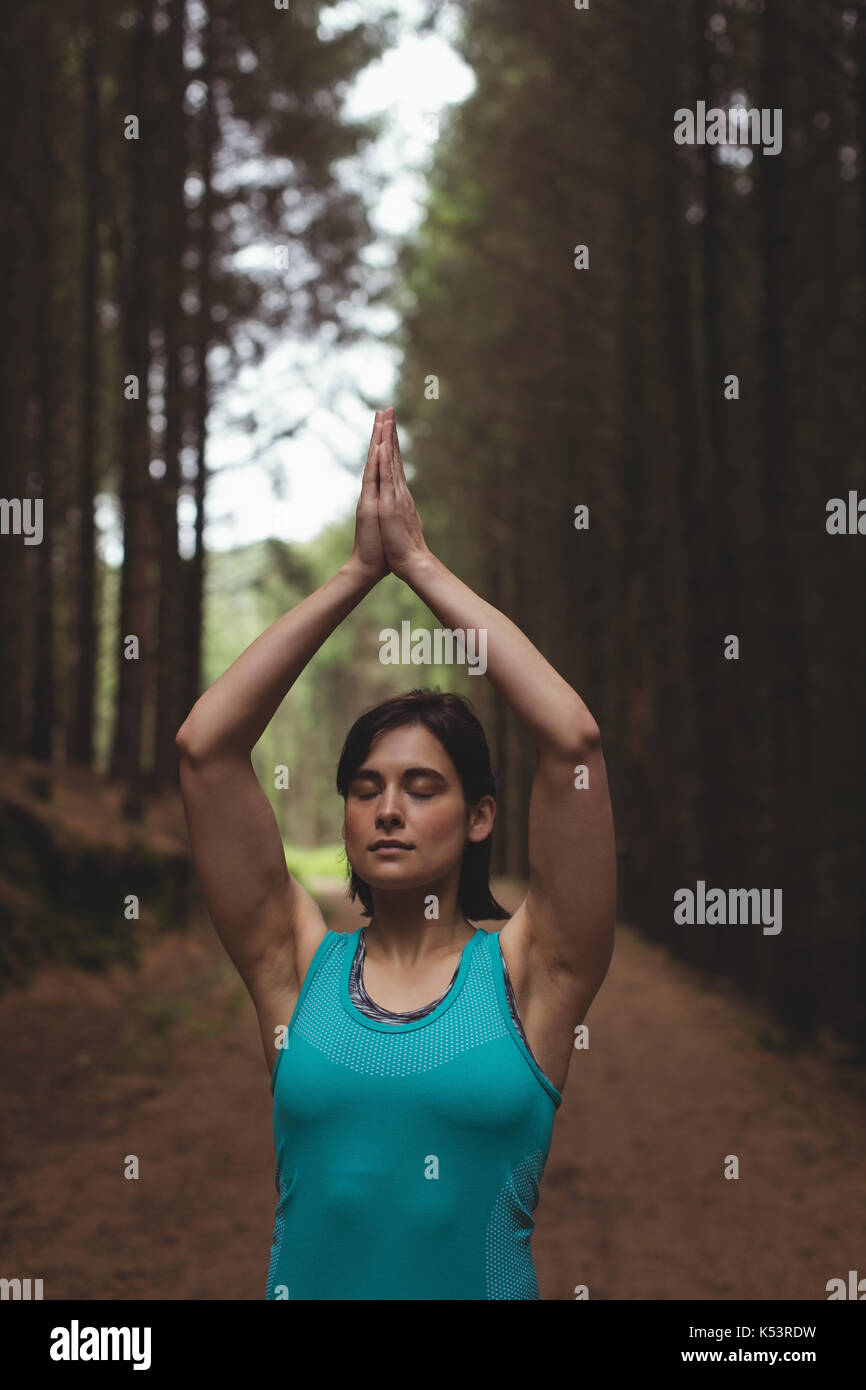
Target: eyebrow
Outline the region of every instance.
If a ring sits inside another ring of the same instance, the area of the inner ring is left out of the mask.
[[[447,779],[435,769],[421,766],[407,768],[402,775],[407,778],[418,776],[424,776],[431,777],[445,784]],[[361,767],[353,774],[352,781],[361,778],[372,780],[381,780],[381,774],[373,768],[365,768]]]

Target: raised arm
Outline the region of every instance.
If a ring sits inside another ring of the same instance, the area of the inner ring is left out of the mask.
[[[315,901],[288,872],[279,829],[270,804],[252,768],[251,753],[287,692],[327,637],[387,571],[377,520],[376,446],[381,435],[383,412],[377,412],[357,510],[355,545],[350,559],[324,584],[271,625],[198,700],[176,735],[180,782],[194,862],[214,926],[257,1006],[268,1063],[274,1064],[273,1027],[284,1021],[285,1007],[326,929]]]
[[[517,715],[535,745],[538,759],[530,798],[528,843],[531,884],[525,901],[502,930],[502,942],[515,941],[524,958],[542,962],[549,974],[564,976],[581,1017],[605,976],[613,949],[616,889],[615,838],[606,771],[598,726],[578,693],[561,677],[513,622],[460,581],[428,548],[403,472],[395,424],[387,416],[380,456],[380,528],[390,569],[405,581],[448,629],[487,629],[487,676]]]

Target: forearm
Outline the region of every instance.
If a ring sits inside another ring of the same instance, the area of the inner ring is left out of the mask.
[[[596,722],[576,691],[558,674],[520,629],[500,611],[476,594],[431,553],[414,563],[401,576],[446,627],[487,631],[487,675],[522,722],[538,750],[562,751],[568,757],[598,735]]]
[[[349,561],[327,581],[264,631],[198,699],[177,735],[178,746],[185,753],[198,758],[215,753],[250,754],[291,686],[327,638],[377,581]]]

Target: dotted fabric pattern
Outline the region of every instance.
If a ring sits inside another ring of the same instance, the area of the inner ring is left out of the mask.
[[[498,1194],[488,1225],[486,1236],[486,1266],[487,1298],[491,1300],[540,1300],[541,1296],[529,1244],[533,1229],[532,1213],[538,1201],[540,1182],[545,1160],[542,1151],[535,1151],[513,1169],[511,1177]],[[515,1232],[523,1243],[524,1257],[516,1260],[514,1252]]]
[[[340,1003],[341,976],[350,939],[348,934],[335,934],[330,951],[320,964],[310,990],[294,1022],[292,1031],[333,1061],[360,1073],[390,1076],[410,1076],[444,1065],[465,1051],[509,1034],[498,1005],[491,959],[484,940],[475,941],[463,988],[447,1009],[423,1028],[383,1033],[360,1025],[358,1020],[349,1017]]]
[[[285,1231],[285,1218],[283,1204],[283,1199],[288,1189],[288,1185],[277,1171],[275,1182],[279,1196],[267,1279],[266,1294],[266,1299],[273,1299],[272,1283],[279,1258]]]

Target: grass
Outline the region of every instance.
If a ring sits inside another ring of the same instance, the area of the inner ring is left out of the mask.
[[[309,891],[312,880],[318,878],[331,878],[343,884],[346,880],[346,869],[343,843],[309,848],[285,844],[286,862],[290,873]]]

